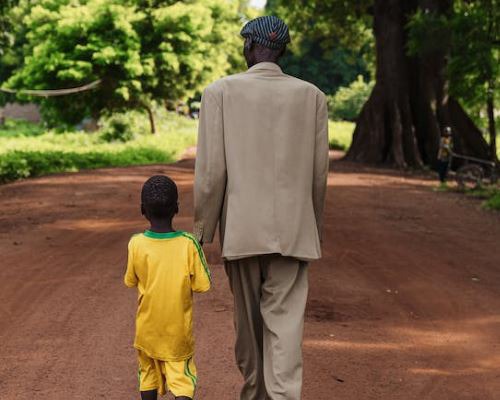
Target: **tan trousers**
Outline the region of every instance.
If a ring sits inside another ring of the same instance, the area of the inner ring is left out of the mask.
[[[234,319],[236,334],[235,350],[237,363],[244,379],[240,400],[297,400],[301,399],[302,377],[302,343],[305,307],[308,294],[307,263],[293,258],[279,255],[263,255],[232,261],[226,261],[225,266],[234,299]]]

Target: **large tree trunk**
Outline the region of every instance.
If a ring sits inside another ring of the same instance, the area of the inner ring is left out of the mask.
[[[421,167],[424,163],[434,165],[439,144],[440,131],[446,126],[451,126],[457,150],[464,154],[472,155],[484,158],[488,156],[488,147],[481,133],[468,117],[458,103],[448,96],[445,75],[446,60],[444,52],[436,52],[421,59],[411,58],[406,55],[406,44],[407,40],[405,27],[409,17],[418,7],[439,13],[447,13],[450,9],[452,0],[374,0],[374,31],[376,43],[376,84],[370,97],[361,110],[355,130],[352,144],[346,156],[348,160],[376,163],[384,163],[402,167]]]

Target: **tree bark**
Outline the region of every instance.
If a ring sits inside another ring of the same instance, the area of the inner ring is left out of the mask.
[[[361,110],[353,136],[353,141],[346,156],[346,160],[374,163],[382,163],[402,167],[420,167],[424,164],[434,165],[438,149],[440,134],[445,125],[452,128],[455,143],[463,154],[472,155],[483,158],[488,157],[489,149],[480,132],[456,101],[448,96],[445,74],[446,62],[446,51],[432,53],[424,58],[410,57],[406,54],[407,33],[405,27],[408,21],[408,17],[416,11],[418,7],[442,14],[451,11],[451,0],[374,0],[374,32],[376,43],[376,83],[370,97]]]
[[[492,157],[491,160],[498,164],[498,160],[496,147],[496,131],[494,111],[494,85],[491,79],[488,83],[487,106],[488,124],[488,128],[490,139],[490,153]]]
[[[156,129],[153,111],[149,105],[145,104],[144,106],[148,114],[150,124],[150,128],[151,134],[155,134],[156,133]]]

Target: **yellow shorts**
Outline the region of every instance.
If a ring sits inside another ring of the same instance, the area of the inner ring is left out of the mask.
[[[164,395],[169,389],[175,397],[183,396],[193,398],[196,386],[197,376],[196,367],[192,358],[182,361],[166,361],[153,359],[138,349],[139,371],[139,381],[140,391],[157,390],[160,395]]]

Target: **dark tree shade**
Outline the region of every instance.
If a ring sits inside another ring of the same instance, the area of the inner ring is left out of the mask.
[[[462,153],[489,159],[489,149],[481,133],[456,100],[449,96],[445,74],[446,60],[446,51],[437,50],[424,58],[410,57],[406,56],[407,42],[406,26],[409,18],[419,7],[439,15],[449,13],[452,5],[451,0],[375,0],[373,9],[374,31],[376,42],[376,83],[372,94],[360,113],[353,138],[353,142],[346,156],[348,160],[376,163],[388,163],[401,167],[410,166],[419,167],[424,163],[433,165],[437,152],[440,133],[444,126],[450,126],[453,132],[456,151]]]

